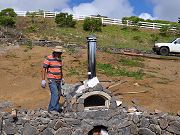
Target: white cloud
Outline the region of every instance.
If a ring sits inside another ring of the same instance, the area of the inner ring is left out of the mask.
[[[140,18],[147,20],[147,19],[154,20],[158,18],[156,17],[152,17],[152,15],[148,13],[142,13],[139,15],[139,19]]]
[[[0,0],[0,9],[8,8],[12,8],[16,10],[16,11],[20,10],[21,11],[29,11],[42,9],[43,10],[53,11],[56,10],[69,12],[73,14],[86,15],[95,15],[99,14],[105,16],[107,16],[113,18],[121,18],[125,16],[132,16],[133,14],[133,8],[130,4],[128,0],[93,0],[92,2],[88,3],[82,3],[77,6],[70,8],[70,0]]]
[[[156,16],[159,18],[157,19],[168,20],[177,22],[178,18],[179,16],[180,18],[180,0],[151,0],[155,6],[153,12],[155,17]]]
[[[132,16],[133,14],[133,9],[127,0],[107,0],[109,1],[101,0],[94,0],[93,2],[89,3],[83,3],[77,6],[70,9],[70,8],[65,9],[62,11],[67,12],[69,12],[73,14],[84,15],[96,15],[101,14],[99,15],[107,16],[113,18],[121,18],[125,16]]]
[[[12,8],[16,10],[22,10],[20,11],[24,10],[26,11],[35,10],[39,10],[39,9],[52,11],[58,9],[62,9],[69,6],[68,5],[69,0],[0,0],[0,9],[8,8]]]

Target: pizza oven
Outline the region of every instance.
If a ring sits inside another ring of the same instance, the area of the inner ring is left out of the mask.
[[[87,38],[88,46],[88,79],[83,82],[83,84],[74,86],[74,88],[72,88],[71,92],[66,95],[65,98],[64,110],[69,111],[85,111],[101,109],[107,109],[114,108],[117,106],[116,102],[116,98],[113,97],[111,91],[107,90],[108,89],[103,88],[96,76],[96,37],[94,36],[90,36]]]

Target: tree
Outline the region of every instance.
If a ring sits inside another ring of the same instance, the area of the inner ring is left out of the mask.
[[[101,31],[102,22],[100,18],[87,18],[84,20],[83,29],[86,31],[91,31],[92,32],[97,31]]]
[[[15,26],[16,20],[15,19],[17,15],[14,11],[15,10],[11,8],[7,8],[3,10],[0,12],[0,25],[4,26],[8,26],[11,27]]]
[[[57,14],[55,18],[55,21],[59,27],[75,27],[76,21],[73,20],[73,16],[72,15],[68,15],[68,13],[59,13],[61,14]]]
[[[13,11],[15,10],[11,8],[7,8],[2,10],[1,9],[0,16],[6,16],[13,17],[13,18],[17,16],[17,14]]]

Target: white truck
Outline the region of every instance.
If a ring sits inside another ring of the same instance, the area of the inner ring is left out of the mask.
[[[168,53],[180,53],[180,38],[177,38],[175,39],[169,43],[155,43],[154,48],[153,46],[153,51],[157,53],[159,55],[164,55],[165,56],[170,54]]]

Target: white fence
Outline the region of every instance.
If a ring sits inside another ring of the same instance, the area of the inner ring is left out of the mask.
[[[116,19],[101,17],[93,16],[77,15],[73,14],[73,19],[80,21],[83,20],[88,17],[93,18],[99,18],[101,19],[103,24],[106,25],[117,25],[132,26],[136,26],[136,25],[129,21],[128,21],[124,23],[123,24],[121,19]],[[45,11],[41,12],[35,11],[15,11],[18,17],[19,16],[28,16],[27,13],[31,13],[35,12],[36,14],[36,16],[41,16],[45,18],[53,18],[58,14],[61,12],[55,12]],[[147,22],[140,22],[139,21],[138,26],[142,28],[155,29],[160,29],[164,26],[170,26],[170,24],[153,23]],[[176,27],[171,27],[171,30],[176,30]]]

